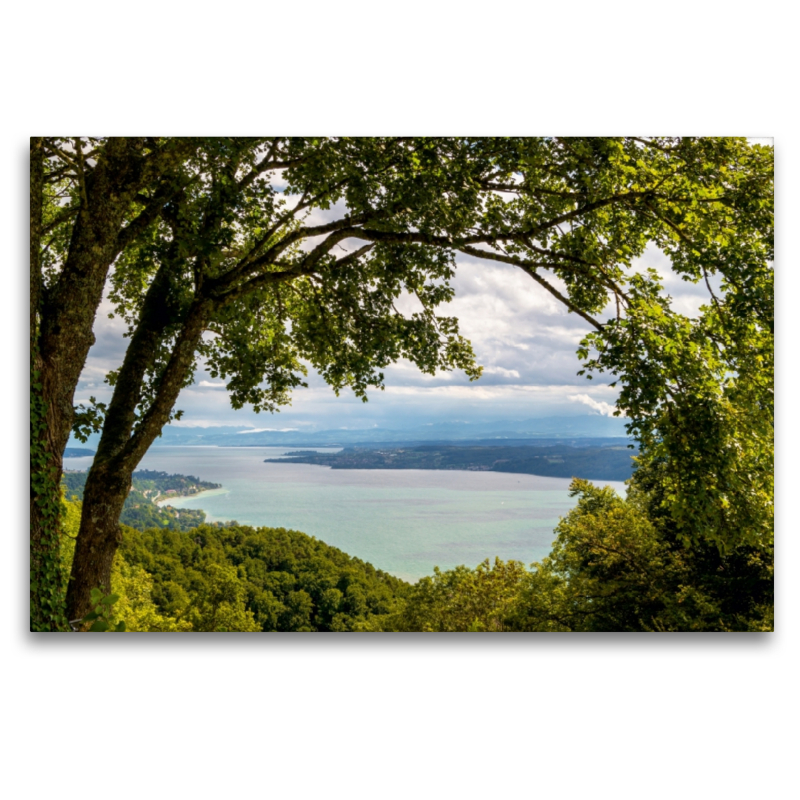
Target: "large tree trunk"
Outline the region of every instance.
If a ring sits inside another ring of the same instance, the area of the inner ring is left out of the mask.
[[[130,490],[132,470],[117,463],[93,466],[85,483],[80,531],[77,540],[67,598],[68,616],[73,623],[92,610],[90,595],[92,588],[102,588],[106,594],[110,592],[110,578],[113,559],[120,540],[119,518],[126,498]]]
[[[69,438],[74,415],[73,404],[74,391],[91,347],[94,343],[93,325],[109,269],[118,252],[118,239],[126,216],[141,182],[141,140],[111,139],[86,182],[85,197],[73,228],[67,260],[58,281],[43,294],[39,344],[43,370],[43,396],[48,405],[48,429],[60,456]]]
[[[38,315],[42,289],[42,279],[40,263],[44,177],[44,157],[42,137],[31,137],[30,142],[30,294],[30,353],[34,353],[37,337]]]
[[[81,522],[67,595],[67,613],[70,620],[80,619],[92,610],[90,596],[93,587],[109,591],[113,560],[120,541],[119,518],[131,486],[132,474],[144,455],[169,419],[181,389],[193,372],[194,354],[213,309],[211,301],[199,300],[189,310],[159,384],[158,390],[146,413],[136,422],[135,411],[141,399],[142,377],[152,363],[155,342],[163,333],[166,323],[157,324],[159,304],[163,302],[160,291],[151,291],[143,311],[143,319],[155,311],[154,326],[140,325],[134,335],[119,373],[114,395],[106,416],[102,437],[85,485]]]
[[[30,142],[30,450],[30,628],[35,631],[59,630],[65,628],[63,596],[61,589],[59,534],[61,452],[50,434],[48,407],[42,396],[42,379],[43,366],[38,350],[38,317],[42,295],[42,280],[40,264],[44,178],[44,154],[42,137],[32,137]]]
[[[75,388],[94,338],[92,328],[109,267],[116,255],[120,230],[138,185],[137,172],[138,153],[134,145],[124,140],[112,140],[86,183],[83,201],[73,228],[68,257],[58,281],[50,288],[45,288],[41,272],[42,218],[44,183],[44,152],[42,138],[31,138],[31,310],[31,492],[30,515],[31,581],[31,627],[35,630],[64,629],[59,551],[60,539],[59,510],[63,452],[68,440],[74,416],[73,399]]]
[[[33,631],[66,630],[60,554],[60,524],[62,457],[63,447],[51,434],[51,408],[41,396],[41,384],[42,364],[36,349],[31,356],[30,454],[30,626]]]

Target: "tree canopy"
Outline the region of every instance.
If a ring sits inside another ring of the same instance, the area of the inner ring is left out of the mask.
[[[592,327],[580,353],[589,372],[607,372],[622,385],[618,407],[627,415],[661,491],[657,504],[683,542],[710,542],[724,552],[763,541],[772,527],[772,149],[729,138],[605,137],[395,138],[51,138],[31,139],[31,346],[36,405],[32,410],[32,625],[44,629],[64,624],[38,587],[51,584],[57,549],[58,480],[69,431],[101,430],[100,444],[88,479],[68,599],[69,614],[79,618],[89,606],[92,587],[108,587],[118,536],[118,522],[133,470],[166,423],[180,414],[174,404],[202,358],[213,374],[226,380],[233,405],[272,411],[285,404],[311,364],[337,392],[349,386],[360,398],[383,383],[382,368],[403,356],[426,372],[458,368],[477,379],[481,371],[455,320],[436,312],[452,295],[451,281],[458,253],[514,265]],[[118,313],[128,322],[130,342],[123,362],[108,378],[115,391],[108,405],[73,409],[74,389],[93,339],[93,320],[107,281]],[[695,320],[676,313],[655,274],[638,271],[635,261],[650,243],[662,249],[681,278],[708,285],[709,303]],[[416,312],[400,314],[394,301],[406,292],[416,299]],[[613,315],[600,319],[610,301]]]

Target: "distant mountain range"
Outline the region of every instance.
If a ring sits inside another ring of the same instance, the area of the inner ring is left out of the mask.
[[[512,421],[434,423],[401,429],[378,428],[350,430],[346,429],[333,429],[314,431],[286,430],[261,430],[231,426],[209,427],[185,427],[167,426],[153,446],[299,446],[345,446],[354,444],[451,442],[458,443],[497,442],[523,444],[525,440],[557,440],[626,437],[625,419],[595,415],[585,416],[551,417]],[[87,444],[96,448],[98,437],[92,436]]]

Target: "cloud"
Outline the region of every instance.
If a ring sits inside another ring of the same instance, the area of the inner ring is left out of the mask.
[[[616,406],[610,404],[603,401],[598,401],[586,394],[579,394],[575,395],[569,395],[568,398],[570,401],[577,402],[587,405],[603,415],[611,417],[617,409]]]
[[[491,367],[484,368],[484,374],[496,374],[508,378],[520,378],[520,374],[518,370],[511,370],[496,366]]]
[[[581,366],[575,353],[580,341],[591,329],[587,321],[568,311],[517,267],[459,255],[454,279],[455,299],[438,310],[440,315],[458,317],[462,334],[472,341],[477,362],[485,368],[481,379],[473,383],[460,371],[427,375],[405,359],[384,369],[386,391],[369,390],[369,404],[364,404],[347,389],[338,398],[313,369],[307,375],[308,388],[293,391],[291,405],[281,409],[280,418],[254,414],[251,409],[233,410],[224,384],[201,367],[195,375],[196,384],[183,390],[176,406],[187,413],[180,425],[231,425],[261,429],[265,421],[275,422],[275,428],[392,427],[453,419],[522,419],[547,416],[595,414],[613,416],[618,391],[602,384],[600,375],[592,383],[577,374]],[[122,337],[127,327],[121,318],[107,319],[113,305],[105,298],[97,314],[95,333],[97,338],[78,386],[77,396],[95,395],[101,402],[108,402],[112,390],[103,382],[107,373],[121,364],[129,340]],[[693,315],[709,298],[707,286],[684,281],[671,271],[668,257],[651,245],[633,269],[656,268],[664,280],[665,291],[673,297],[676,310]],[[346,210],[341,202],[327,211],[315,211],[305,224],[318,224],[343,215]],[[411,314],[420,307],[415,297],[405,295],[396,304],[403,314]],[[612,303],[597,317],[602,321],[616,313]],[[563,283],[551,275],[547,278],[563,292]],[[717,291],[719,276],[711,276],[712,288]]]
[[[704,280],[695,281],[687,279],[673,271],[669,257],[655,246],[651,244],[645,250],[641,258],[636,261],[634,265],[640,272],[647,268],[654,268],[657,272],[664,288],[664,292],[672,298],[672,307],[674,311],[691,318],[696,318],[699,314],[702,306],[709,305],[712,301],[709,290]],[[721,287],[721,274],[711,272],[708,277],[708,281],[711,288],[717,296],[723,294]]]

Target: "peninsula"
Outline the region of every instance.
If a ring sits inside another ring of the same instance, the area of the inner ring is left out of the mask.
[[[328,466],[334,469],[415,469],[489,471],[528,474],[550,477],[579,478],[594,480],[624,481],[631,477],[633,466],[632,457],[637,453],[625,444],[601,447],[560,445],[540,446],[462,446],[430,445],[390,448],[368,448],[350,447],[336,453],[319,453],[312,451],[294,451],[281,458],[264,459],[265,463],[301,463]]]

